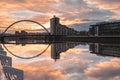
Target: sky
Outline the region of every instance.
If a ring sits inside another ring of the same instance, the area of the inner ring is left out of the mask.
[[[119,20],[120,18],[120,0],[0,0],[0,29],[4,30],[5,28],[11,24],[16,21],[25,19],[37,21],[43,25],[47,28],[49,28],[50,27],[49,22],[50,18],[52,18],[54,14],[55,15],[61,19],[61,23],[69,26],[77,24],[78,25],[85,23],[97,22],[113,20]],[[23,80],[120,80],[120,59],[118,58],[109,58],[99,57],[95,55],[92,55],[89,53],[88,46],[82,46],[84,47],[79,46],[79,48],[70,49],[66,52],[61,53],[62,57],[62,59],[61,59],[56,62],[50,58],[50,47],[45,53],[45,54],[37,58],[30,60],[22,60],[14,57],[8,53],[8,56],[11,56],[13,59],[13,67],[15,67],[24,70],[25,79]],[[39,49],[40,49],[44,48],[39,45],[32,45],[21,48],[23,49],[19,48],[21,46],[9,46],[7,47],[12,49],[11,50],[16,52],[16,54],[22,54],[29,53],[27,54],[39,53]]]
[[[0,4],[1,8],[0,7],[1,15],[0,13],[1,21],[0,19],[1,25],[1,27],[4,27],[9,25],[16,21],[24,19],[28,19],[33,20],[39,22],[46,27],[50,27],[49,24],[49,19],[53,17],[53,15],[55,15],[61,19],[61,23],[66,25],[70,25],[83,23],[94,22],[106,21],[111,20],[119,20],[120,16],[119,18],[120,13],[119,15],[120,8],[119,10],[120,5],[120,1],[118,0],[93,0],[95,1],[89,0],[28,0],[30,1],[26,0],[0,0]]]

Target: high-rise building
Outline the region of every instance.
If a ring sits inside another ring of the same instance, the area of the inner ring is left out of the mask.
[[[50,18],[50,31],[51,35],[63,35],[61,36],[66,35],[79,35],[80,33],[80,32],[68,27],[65,25],[60,24],[60,19],[59,18],[54,16],[51,20]]]
[[[50,31],[52,35],[56,34],[56,29],[58,28],[56,28],[59,23],[59,17],[58,19],[55,15],[51,20],[50,18]]]
[[[6,79],[4,80],[23,80],[23,71],[18,69],[13,68],[12,65],[12,61],[11,57],[6,56],[6,53],[3,49],[1,45],[0,48],[0,57],[1,67],[3,68],[3,72],[5,76]]]

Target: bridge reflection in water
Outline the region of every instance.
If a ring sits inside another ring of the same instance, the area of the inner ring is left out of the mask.
[[[46,40],[40,38],[36,39],[37,38],[32,39],[28,39],[31,37],[25,39],[21,39],[17,40],[19,39],[15,39],[11,38],[14,40],[9,40],[8,38],[8,41],[6,36],[6,39],[3,44],[5,45],[6,44],[14,44],[19,45],[20,43],[23,47],[24,46],[28,44],[39,44],[39,45],[43,44],[50,45],[51,47],[51,58],[55,60],[56,61],[58,59],[60,59],[60,53],[64,52],[71,48],[74,48],[75,46],[82,45],[89,45],[89,49],[90,53],[95,54],[99,56],[109,56],[116,57],[120,57],[120,43],[107,43],[103,42],[105,43],[91,42],[93,41],[89,42],[84,42],[68,41],[63,40],[65,41],[54,41],[56,40],[52,41],[48,39]],[[34,56],[36,57],[26,58],[22,58],[25,59],[29,59],[34,58],[40,56],[40,55],[35,56],[37,55]],[[49,46],[44,50],[43,51],[42,55],[45,51],[46,51]],[[21,58],[23,57],[15,56]],[[15,53],[10,52],[13,54]]]
[[[35,39],[31,41],[32,40],[26,39],[19,39],[19,41],[18,42],[14,40],[14,41],[11,42],[11,39],[9,42],[9,38],[8,40],[4,41],[5,42],[1,44],[5,45],[8,44],[13,44],[25,46],[29,44],[36,44],[40,45],[42,44],[46,44],[51,46],[51,58],[55,60],[56,61],[58,59],[60,59],[60,55],[62,52],[66,52],[68,49],[73,48],[79,45],[88,45],[89,47],[89,49],[90,53],[94,55],[95,54],[99,56],[110,57],[110,56],[113,57],[120,57],[120,44],[118,43],[119,44],[113,43],[104,43],[88,42],[77,42],[73,41],[75,42],[69,41],[60,41],[62,42],[58,41],[52,41],[46,40],[48,41],[44,40],[35,40]],[[17,73],[21,73],[19,74],[21,75],[17,74],[17,76],[22,76],[23,76],[23,72],[21,70],[17,70],[12,68],[12,69],[14,73],[13,73],[6,72],[11,70],[11,67],[10,70],[8,66],[8,68],[4,67],[5,70],[3,71],[7,74],[5,75],[10,74],[14,76],[14,79],[15,77],[16,79],[15,75],[16,76],[15,74]],[[31,59],[37,57],[38,57],[42,54],[40,54],[36,55],[32,57],[24,58],[20,56],[16,56],[16,57],[24,59]],[[9,61],[8,59],[8,62],[10,66],[12,65],[11,62],[11,57]],[[49,46],[44,50],[43,49],[42,55],[47,49]],[[14,55],[17,55],[13,53],[11,53]],[[8,76],[7,76],[8,78],[10,77]],[[2,62],[4,62],[3,60]],[[24,77],[20,77],[22,78]],[[20,78],[19,80],[21,80]],[[9,60],[9,57],[8,58]]]

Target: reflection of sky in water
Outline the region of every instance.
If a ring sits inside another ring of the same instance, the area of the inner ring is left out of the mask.
[[[25,79],[23,80],[119,80],[120,78],[120,63],[119,58],[107,57],[98,56],[94,54],[90,54],[89,47],[88,45],[80,45],[73,48],[71,48],[65,52],[62,52],[61,55],[61,59],[60,59],[55,62],[50,57],[50,48],[42,55],[34,59],[30,60],[24,60],[13,57],[13,66],[18,68],[24,70]],[[35,50],[40,46],[30,48],[28,45],[25,49],[30,50],[29,53],[33,53],[32,50],[34,51],[34,48],[36,48]],[[12,55],[7,54],[10,56]],[[19,50],[20,52],[22,51],[20,50]],[[38,52],[40,51],[38,50],[37,50]]]

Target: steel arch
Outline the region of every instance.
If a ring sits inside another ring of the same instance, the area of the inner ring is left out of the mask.
[[[17,23],[26,21],[35,23],[39,25],[43,28],[45,29],[45,32],[46,30],[48,34],[49,32],[49,31],[42,25],[38,22],[31,20],[19,20],[21,21],[17,21],[8,26],[3,32],[2,34],[6,34],[4,33],[7,32],[9,28],[10,28],[15,24]],[[49,34],[49,35],[50,35],[51,34]]]
[[[19,58],[24,59],[30,59],[35,58],[41,55],[49,48],[50,44],[48,44],[48,45],[45,50],[44,50],[40,53],[34,56],[30,57],[23,57],[16,55],[8,49],[5,45],[4,43],[3,46],[11,55],[12,55]],[[39,23],[35,21],[31,20],[19,20],[21,21],[17,21],[8,26],[3,32],[2,34],[5,34],[8,30],[10,28],[15,24],[17,23],[26,21],[35,23],[39,25],[50,35],[49,31],[42,25]]]

